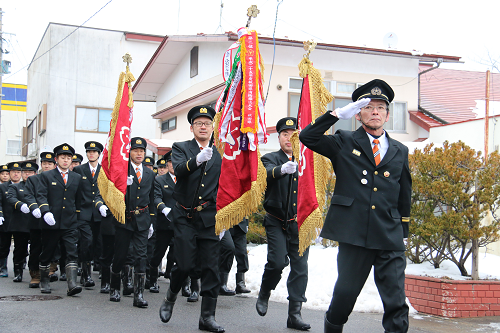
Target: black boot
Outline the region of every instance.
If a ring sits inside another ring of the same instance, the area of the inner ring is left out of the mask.
[[[145,285],[145,278],[146,274],[144,273],[135,273],[134,276],[134,295],[133,306],[140,307],[138,308],[143,308],[148,307],[148,303],[147,302],[143,297]]]
[[[57,264],[57,262],[51,262],[50,267],[49,265],[50,269],[49,274],[50,282],[53,282],[58,281],[58,277],[57,273],[56,273],[58,269]]]
[[[149,264],[146,269],[146,271],[145,275],[146,273],[145,277],[146,275],[145,282],[145,289],[150,289],[151,285],[150,275],[151,269],[150,271]]]
[[[159,293],[159,287],[157,282],[158,278],[158,271],[157,267],[150,267],[150,286],[149,291],[152,293]]]
[[[271,293],[272,292],[264,290],[261,286],[256,304],[256,309],[259,315],[261,316],[265,316],[267,312],[269,299]]]
[[[199,299],[199,285],[198,283],[199,279],[191,279],[191,295],[187,298],[187,302],[197,302]]]
[[[331,323],[327,320],[327,317],[325,313],[324,322],[324,333],[342,333],[343,329],[343,325],[335,325]]]
[[[14,264],[14,276],[13,282],[22,282],[23,272],[23,264]]]
[[[288,315],[287,324],[287,328],[291,328],[299,330],[304,330],[302,331],[308,330],[311,328],[310,324],[304,323],[301,316],[301,312],[302,302],[294,301],[289,301]]]
[[[129,265],[124,265],[122,269],[122,273],[123,291],[123,295],[126,296],[131,295],[134,291],[134,289],[132,279],[132,267]]]
[[[247,288],[246,289],[245,278],[245,274],[243,273],[236,273],[236,288],[235,290],[236,294],[249,293],[252,291]]]
[[[69,262],[66,266],[66,271],[68,287],[67,296],[72,296],[77,294],[81,292],[82,291],[82,287],[77,284],[77,278],[78,264],[75,262]]]
[[[225,332],[224,328],[218,325],[215,319],[215,313],[217,301],[217,298],[213,298],[205,296],[202,299],[201,310],[201,314],[199,320],[199,329],[212,332]]]
[[[120,294],[120,288],[121,278],[120,273],[114,273],[110,268],[110,301],[116,302],[120,302],[121,297]]]
[[[62,281],[67,281],[66,271],[65,269],[65,265],[64,265],[60,263],[59,267],[60,269],[61,274],[60,275],[59,280]]]
[[[89,261],[88,261],[80,263],[82,264],[81,284],[85,287],[87,288],[95,286],[95,282],[93,280],[91,276],[91,262]]]
[[[221,271],[220,275],[221,285],[219,291],[219,295],[226,296],[233,296],[237,293],[233,290],[230,290],[227,286],[228,277],[228,273],[222,273]]]
[[[166,296],[161,305],[159,312],[160,318],[162,322],[167,323],[170,319],[171,318],[174,305],[177,298],[177,293],[173,293],[169,286]]]
[[[40,273],[40,285],[41,293],[51,294],[50,281],[49,273],[50,269],[50,265],[44,266],[40,265],[39,267]]]
[[[100,293],[109,293],[110,291],[110,267],[101,266],[101,271],[102,275],[101,282],[101,286]]]
[[[189,287],[190,283],[190,279],[191,278],[187,277],[181,289],[181,292],[182,296],[187,297],[191,296],[190,295],[190,291]]]
[[[0,277],[8,277],[7,260],[7,258],[3,258],[5,259],[0,259]]]

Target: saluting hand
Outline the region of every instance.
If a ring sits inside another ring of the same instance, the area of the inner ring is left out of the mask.
[[[25,214],[29,214],[30,212],[29,208],[28,208],[27,204],[24,203],[20,208],[21,212]]]
[[[41,212],[39,208],[37,208],[33,210],[32,214],[35,218],[39,219],[37,218],[41,218]]]
[[[197,164],[200,165],[204,162],[209,161],[211,158],[213,154],[213,150],[212,147],[205,147],[207,148],[203,148],[197,156],[196,159]]]
[[[368,105],[371,100],[372,99],[366,98],[361,99],[355,102],[352,102],[345,106],[341,108],[338,108],[331,112],[331,115],[335,116],[340,119],[347,120],[345,119],[350,119],[355,115],[360,112],[361,108],[366,107],[364,106]]]
[[[4,217],[0,217],[0,225],[3,225]]]
[[[106,205],[101,205],[103,206],[99,207],[99,211],[102,217],[106,217],[107,216],[107,212],[108,208]]]
[[[44,221],[50,226],[52,226],[56,224],[56,222],[52,213],[50,212],[49,212],[44,215]]]
[[[285,163],[284,163],[281,168],[281,174],[292,174],[296,172],[298,164],[294,161],[289,161]]]
[[[162,210],[162,214],[163,213],[166,218],[167,216],[171,210],[171,208],[167,207],[166,207]]]
[[[134,177],[135,176],[132,175],[128,176],[127,181],[127,186],[129,186],[133,184]]]

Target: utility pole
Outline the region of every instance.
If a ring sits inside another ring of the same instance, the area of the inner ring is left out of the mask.
[[[485,105],[485,135],[484,139],[485,139],[484,145],[485,159],[485,164],[487,163],[489,150],[489,118],[490,86],[490,70],[487,70],[486,75],[486,84]]]

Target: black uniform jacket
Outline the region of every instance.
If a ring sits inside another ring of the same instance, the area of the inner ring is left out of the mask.
[[[8,232],[9,230],[9,225],[12,218],[13,209],[12,205],[9,204],[7,200],[8,190],[9,185],[13,183],[9,180],[10,181],[0,184],[0,217],[4,217],[3,225],[0,226],[0,232]]]
[[[57,168],[52,170],[44,172],[40,175],[40,183],[36,191],[36,199],[42,214],[42,219],[46,213],[51,212],[56,222],[55,226],[50,226],[44,222],[40,223],[42,229],[72,229],[77,228],[77,215],[80,211],[82,197],[81,180],[80,174],[72,171],[68,171],[68,179],[66,185]]]
[[[93,222],[100,222],[102,217],[95,205],[95,198],[97,194],[98,187],[97,182],[98,176],[101,168],[100,164],[97,166],[95,175],[93,178],[91,173],[89,163],[87,163],[77,166],[72,170],[82,176],[82,199],[81,208],[79,216],[79,220],[87,221],[91,221],[93,216]]]
[[[172,219],[172,212],[170,212],[166,218],[162,211],[162,210],[167,207],[172,209],[176,202],[173,197],[174,189],[176,184],[169,173],[156,177],[155,182],[154,204],[155,204],[157,211],[156,230],[172,230],[172,226],[169,224]]]
[[[281,166],[290,160],[281,148],[279,151],[266,154],[261,157],[262,162],[266,169],[267,173],[267,188],[265,194],[264,207],[267,213],[276,218],[283,221],[285,218],[285,212],[288,193],[291,193],[289,206],[288,209],[288,220],[294,219],[297,213],[297,192],[298,174],[297,170],[294,174],[281,174]],[[298,235],[298,231],[296,226],[296,222],[291,222],[293,227],[289,229],[293,234]],[[263,224],[274,223],[278,226],[276,219],[267,219]],[[290,177],[292,177],[292,187],[290,190],[289,183]]]
[[[201,163],[198,167],[196,161],[196,155],[201,151],[195,139],[188,141],[174,143],[172,147],[172,161],[177,181],[174,192],[174,199],[183,207],[190,208],[193,202],[195,191],[198,186],[201,173]],[[220,154],[214,146],[212,158],[206,164],[205,172],[196,202],[196,205],[203,205],[204,208],[199,213],[205,227],[210,227],[215,225],[216,201],[217,192],[222,160]]]
[[[9,226],[9,231],[14,232],[28,232],[32,229],[39,229],[39,219],[35,218],[31,213],[26,214],[21,211],[21,207],[24,203],[28,206],[32,205],[33,209],[39,208],[36,203],[28,204],[26,199],[29,195],[25,181],[20,182],[15,184],[13,183],[9,185],[7,197],[8,202],[12,205],[13,209],[12,218],[11,222]]]
[[[362,127],[355,131],[347,131],[339,130],[333,135],[324,135],[325,131],[329,129],[338,119],[330,114],[326,113],[307,126],[300,134],[300,141],[310,149],[330,159],[336,175],[336,184],[329,211],[325,221],[321,236],[328,239],[373,249],[390,250],[404,250],[403,238],[408,237],[409,221],[411,201],[411,188],[412,184],[408,161],[408,148],[399,142],[390,138],[386,132],[389,148],[378,166],[375,165],[371,144],[367,134]]]

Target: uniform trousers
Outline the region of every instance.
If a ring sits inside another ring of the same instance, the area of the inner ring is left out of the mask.
[[[5,259],[7,258],[9,254],[12,241],[12,232],[0,232],[0,259]]]
[[[268,290],[274,290],[279,282],[284,268],[290,263],[290,272],[287,281],[288,297],[288,301],[307,302],[305,295],[308,279],[308,260],[309,248],[300,256],[298,251],[299,243],[297,236],[291,236],[289,231],[285,231],[281,226],[281,221],[267,214],[264,221],[267,237],[268,249],[267,260],[262,279],[261,289]]]
[[[107,235],[101,234],[102,240],[102,250],[101,255],[99,259],[100,264],[104,267],[105,267],[109,268],[111,265],[113,261],[114,253],[114,248],[115,236],[113,235]]]
[[[100,231],[101,229],[101,222],[97,222],[93,220],[92,221],[91,225],[92,235],[92,261],[93,259],[95,265],[95,263],[100,263],[99,260],[102,250],[102,239]]]
[[[201,288],[200,295],[214,298],[218,297],[220,285],[218,262],[219,258],[220,245],[218,236],[215,233],[215,226],[205,227],[199,213],[195,211],[192,218],[188,219],[186,211],[176,205],[173,209],[174,243],[177,268],[172,270],[172,276],[170,284],[171,292],[178,293],[187,277],[192,273],[196,271],[197,264],[201,270]]]
[[[41,235],[42,251],[40,255],[40,265],[44,266],[49,265],[52,260],[56,258],[56,252],[58,249],[59,244],[61,241],[61,248],[63,247],[66,253],[65,258],[67,262],[76,262],[78,258],[77,241],[78,243],[78,231],[75,227],[74,229],[41,229]]]
[[[337,259],[338,277],[335,285],[331,302],[327,315],[329,322],[336,325],[342,325],[346,323],[350,314],[371,270],[374,266],[374,279],[384,306],[384,313],[382,324],[386,332],[408,332],[408,308],[405,295],[405,275],[406,259],[403,251],[393,251],[370,249],[340,242]]]
[[[12,232],[14,240],[13,261],[14,264],[23,264],[26,262],[26,258],[28,251],[28,245],[30,236],[29,232]]]
[[[116,227],[115,233],[114,254],[112,269],[113,273],[118,274],[121,270],[123,265],[127,264],[128,260],[127,259],[128,255],[132,256],[132,260],[135,273],[146,273],[147,252],[148,234],[149,230],[147,229],[142,231],[126,229],[121,227]]]
[[[79,240],[78,249],[79,261],[83,262],[92,261],[92,249],[93,235],[91,225],[94,222],[89,221],[79,220],[78,223]]]
[[[30,246],[28,264],[29,270],[31,270],[35,271],[39,270],[39,260],[42,249],[41,236],[41,229],[30,229]]]
[[[150,264],[151,267],[157,267],[160,265],[163,258],[171,241],[174,236],[174,230],[158,230],[154,233],[156,233],[156,241],[154,247],[154,253],[151,259]],[[172,250],[171,246],[169,252]]]
[[[219,268],[222,273],[229,273],[232,267],[234,258],[236,258],[237,264],[237,273],[244,273],[248,271],[249,267],[248,261],[247,246],[246,233],[242,231],[239,226],[235,226],[228,231],[226,231],[221,241],[221,246],[220,263]]]

